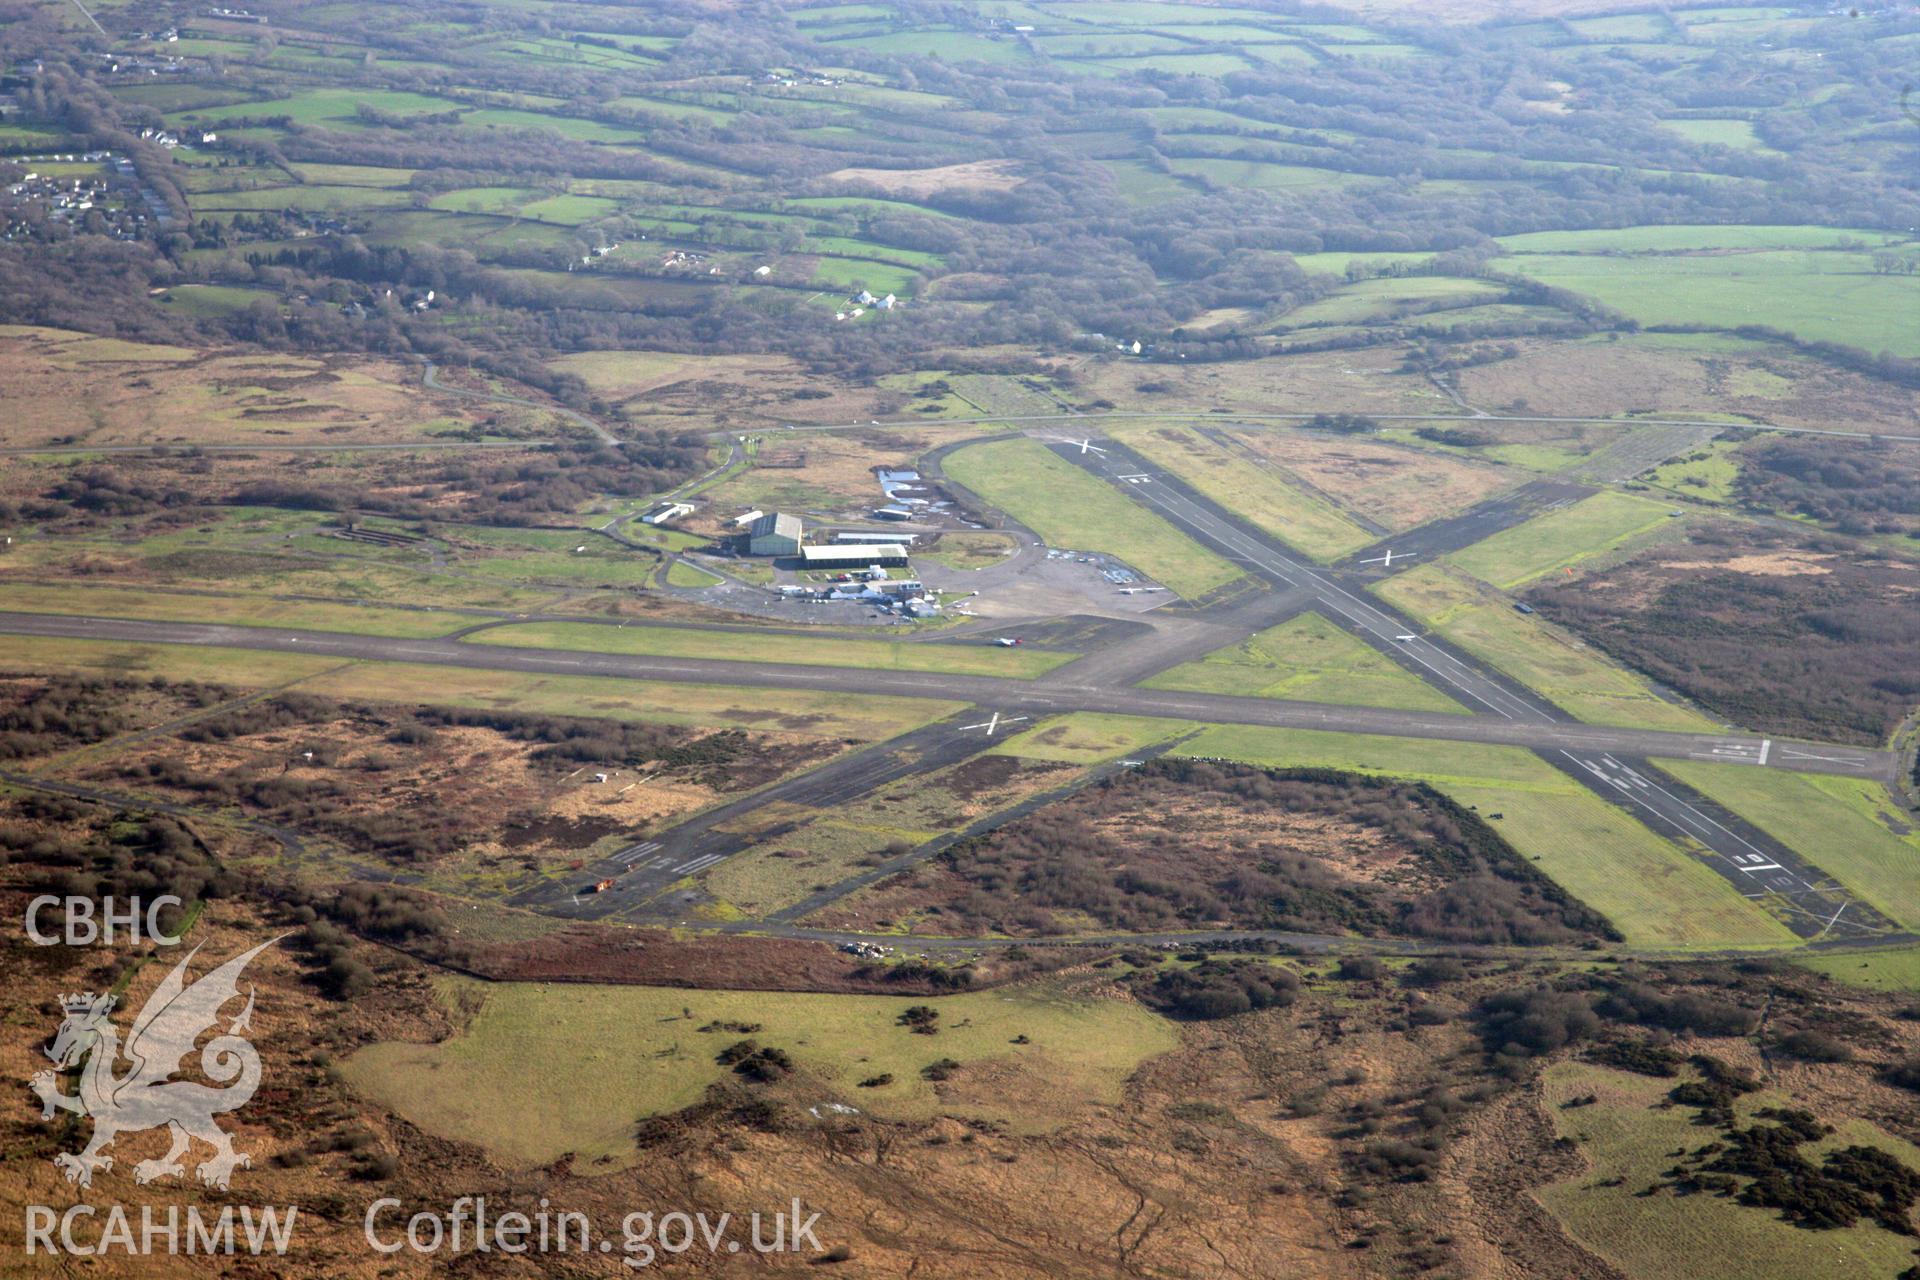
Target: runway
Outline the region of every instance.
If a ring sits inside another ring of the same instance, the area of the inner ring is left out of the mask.
[[[1313,607],[1474,711],[1472,741],[1510,743],[1534,748],[1544,760],[1681,847],[1709,850],[1708,864],[1746,894],[1776,901],[1789,927],[1804,937],[1863,937],[1893,932],[1893,924],[1860,904],[1814,865],[1647,763],[1647,757],[1682,757],[1761,767],[1833,766],[1832,771],[1893,782],[1898,766],[1892,754],[1849,749],[1818,750],[1739,735],[1696,735],[1604,729],[1577,723],[1559,707],[1430,635],[1416,622],[1344,582],[1345,575],[1317,567],[1122,445],[1109,439],[1048,442],[1055,454],[1099,476],[1203,545],[1238,562],[1278,591],[1309,594]],[[1477,540],[1585,492],[1584,487],[1543,483],[1471,511],[1463,526],[1437,526],[1429,544],[1438,550]],[[1432,717],[1390,713],[1406,727],[1387,731],[1404,736],[1442,736]],[[1627,745],[1642,738],[1659,740],[1659,746]]]
[[[0,612],[0,634],[311,654],[335,658],[520,672],[966,701],[988,712],[1034,716],[1093,711],[1212,723],[1307,729],[1631,755],[1696,757],[1884,780],[1894,777],[1898,758],[1888,751],[1800,744],[1790,758],[1778,742],[1758,737],[1612,728],[1512,714],[1457,715],[1083,684],[1072,677],[1073,663],[1043,681],[702,659],[645,657],[299,630]],[[1394,625],[1382,613],[1377,621],[1389,629]]]

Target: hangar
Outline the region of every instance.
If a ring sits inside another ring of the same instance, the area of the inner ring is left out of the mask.
[[[769,556],[791,556],[799,553],[803,529],[802,521],[796,516],[775,512],[760,515],[748,528],[748,541],[751,554]]]

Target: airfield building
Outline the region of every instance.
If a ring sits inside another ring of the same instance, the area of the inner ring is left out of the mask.
[[[801,547],[798,552],[806,569],[843,569],[876,565],[905,565],[909,559],[907,547],[889,542],[888,544],[841,544]]]
[[[909,545],[916,541],[918,535],[914,533],[872,530],[837,530],[830,535],[834,543],[892,544]]]
[[[749,549],[752,554],[776,557],[799,555],[803,528],[801,520],[796,516],[775,512],[770,512],[762,515],[749,526],[748,533]]]

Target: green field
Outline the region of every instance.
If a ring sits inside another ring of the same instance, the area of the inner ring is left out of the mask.
[[[1598,651],[1574,641],[1536,617],[1519,614],[1507,600],[1438,565],[1428,564],[1386,580],[1371,588],[1381,599],[1432,627],[1434,631],[1543,695],[1578,718],[1591,724],[1713,732],[1722,726],[1701,713],[1658,697],[1645,678],[1618,666]]]
[[[216,683],[248,689],[291,684],[341,666],[341,660],[289,653],[218,649],[202,647],[34,637],[0,633],[0,669],[19,674],[82,674],[121,678]]]
[[[1671,118],[1663,121],[1664,126],[1696,143],[1776,154],[1780,154],[1762,141],[1750,121],[1736,118]]]
[[[1451,302],[1491,301],[1500,298],[1506,291],[1488,282],[1441,276],[1388,277],[1360,281],[1284,314],[1278,325],[1290,329],[1313,326],[1358,324],[1384,318],[1414,305],[1444,301]]]
[[[287,628],[405,638],[437,637],[466,624],[470,619],[443,613],[302,601],[278,601],[268,597],[171,594],[151,589],[0,583],[0,610],[163,621],[212,623],[244,627]]]
[[[1447,553],[1446,560],[1487,582],[1506,590],[1613,549],[1636,536],[1666,524],[1669,508],[1661,503],[1604,490],[1571,505],[1525,521],[1459,551]]]
[[[1726,505],[1733,500],[1740,469],[1737,443],[1717,441],[1694,453],[1664,464],[1641,477],[1644,483],[1667,490],[1695,501]]]
[[[1151,688],[1414,710],[1464,713],[1465,709],[1411,672],[1317,614],[1307,613],[1259,633],[1246,641],[1208,654],[1204,659],[1157,674],[1142,684]]]
[[[1118,428],[1112,434],[1153,463],[1166,468],[1207,497],[1308,556],[1325,563],[1372,543],[1374,535],[1322,498],[1291,483],[1259,459],[1233,449],[1190,427],[1150,425]]]
[[[1788,331],[1799,337],[1910,357],[1920,356],[1920,327],[1904,319],[1920,313],[1920,276],[1874,274],[1866,254],[1792,250],[1766,250],[1732,254],[1633,256],[1533,254],[1500,259],[1501,264],[1544,283],[1586,295],[1644,324],[1667,324],[1730,328],[1756,324]]]
[[[719,577],[687,562],[676,559],[667,566],[666,580],[668,585],[683,588],[705,588],[720,585],[723,580]]]
[[[973,445],[949,455],[942,464],[947,476],[1030,528],[1051,546],[1104,552],[1118,558],[1188,599],[1196,598],[1244,577],[1240,569],[1191,540],[1159,516],[1128,500],[1109,485],[1052,453],[1036,440],[1014,439]]]
[[[1851,243],[1876,247],[1899,242],[1904,238],[1884,231],[1805,225],[1641,225],[1615,229],[1535,232],[1501,237],[1498,242],[1512,254],[1652,253],[1703,250],[1800,249],[1839,248]]]
[[[877,742],[960,711],[962,703],[895,696],[736,688],[720,685],[682,684],[603,677],[555,677],[392,662],[357,662],[315,655],[160,644],[42,638],[0,634],[0,669],[18,673],[80,673],[132,678],[206,682],[245,688],[296,685],[304,691],[342,700],[507,710],[549,715],[627,718],[672,725],[790,731],[808,736]]]
[[[1608,918],[1631,945],[1678,949],[1790,946],[1794,935],[1695,856],[1664,839],[1523,748],[1312,731],[1221,726],[1207,730],[1177,748],[1176,754],[1234,759],[1268,767],[1330,767],[1381,776],[1416,778],[1430,783],[1459,803],[1477,809],[1516,849],[1579,899]]]
[[[465,643],[619,654],[944,673],[1030,679],[1074,659],[1079,655],[1033,648],[869,640],[764,632],[659,627],[640,624],[614,626],[588,623],[540,622],[498,626],[464,637]]]
[[[1736,1199],[1708,1194],[1642,1193],[1673,1166],[1675,1151],[1695,1149],[1719,1135],[1694,1123],[1694,1110],[1664,1103],[1674,1082],[1584,1063],[1562,1062],[1544,1072],[1542,1107],[1559,1136],[1575,1143],[1584,1159],[1582,1172],[1533,1193],[1576,1241],[1636,1280],[1859,1280],[1897,1276],[1912,1262],[1913,1241],[1865,1220],[1844,1230],[1807,1230],[1790,1223],[1773,1210],[1741,1205]],[[1826,1152],[1856,1143],[1881,1148],[1913,1167],[1920,1166],[1920,1151],[1861,1120],[1843,1119],[1834,1135],[1801,1148],[1801,1155],[1817,1166]],[[1785,1092],[1766,1090],[1737,1099],[1734,1112],[1743,1127],[1763,1108],[1819,1106],[1815,1101]],[[1596,1100],[1584,1106],[1572,1101],[1589,1095]]]
[[[1194,731],[1197,726],[1182,721],[1104,713],[1082,712],[1049,719],[1013,736],[991,749],[991,753],[1059,763],[1092,764],[1116,759]]]
[[[482,984],[447,978],[438,991],[449,1007],[472,1016],[453,1038],[434,1044],[383,1042],[363,1048],[342,1065],[352,1087],[435,1135],[478,1144],[511,1168],[539,1166],[572,1152],[585,1169],[622,1168],[640,1157],[632,1139],[635,1120],[687,1107],[729,1073],[714,1058],[741,1035],[698,1030],[710,1022],[757,1023],[756,1043],[783,1049],[822,1090],[889,1119],[922,1119],[941,1114],[1001,1121],[1025,1132],[1053,1130],[1089,1106],[1118,1103],[1124,1081],[1144,1059],[1174,1048],[1173,1027],[1130,1001],[1074,998],[1051,986],[1027,985],[948,997],[885,997],[525,983]],[[924,1037],[897,1023],[902,1010],[927,1003],[940,1010],[940,1034]],[[1017,1079],[1022,1105],[1011,1105],[1002,1089],[969,1088],[967,1068],[987,1068],[1003,1085]],[[963,1065],[940,1090],[920,1075],[923,1067],[945,1057]],[[861,1080],[887,1074],[894,1080],[881,1088],[855,1088]],[[1043,1083],[1046,1102],[1031,1097]]]
[[[1920,947],[1908,946],[1900,948],[1880,950],[1852,949],[1803,954],[1795,957],[1796,963],[1848,985],[1877,991],[1908,992],[1920,991]]]
[[[1914,819],[1895,806],[1881,784],[1869,780],[1685,760],[1660,760],[1660,767],[1792,848],[1855,895],[1907,928],[1920,928],[1920,835]]]

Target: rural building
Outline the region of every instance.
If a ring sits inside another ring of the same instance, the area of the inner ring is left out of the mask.
[[[690,513],[695,509],[688,503],[666,503],[640,517],[643,523],[652,526],[660,526]]]
[[[771,511],[759,517],[749,527],[749,549],[752,554],[779,557],[799,554],[803,528],[801,520],[796,516]]]
[[[809,546],[800,548],[798,553],[807,569],[842,569],[875,565],[905,565],[908,561],[907,548],[897,544],[836,544],[829,546]]]

